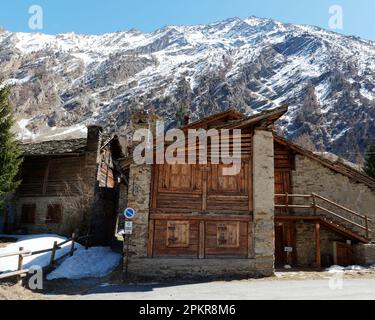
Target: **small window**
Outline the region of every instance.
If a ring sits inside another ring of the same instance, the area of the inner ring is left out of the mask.
[[[21,224],[33,224],[35,223],[36,209],[36,204],[24,204],[22,205],[21,220]]]
[[[167,247],[182,248],[184,248],[189,247],[189,222],[185,221],[168,221],[167,224]]]
[[[239,222],[227,222],[225,223],[218,223],[217,226],[217,246],[219,247],[230,248],[238,248],[239,246]]]
[[[48,210],[46,220],[47,223],[59,223],[62,221],[62,217],[63,213],[62,206],[61,204],[51,204],[49,205],[48,206]]]

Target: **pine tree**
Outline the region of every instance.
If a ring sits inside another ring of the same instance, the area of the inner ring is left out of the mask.
[[[2,86],[0,82],[0,210],[4,205],[6,196],[17,188],[19,183],[16,178],[22,159],[21,159],[17,144],[14,139],[11,129],[13,124],[13,119],[11,107],[8,98],[10,91],[10,86]]]
[[[364,172],[369,176],[375,178],[375,140],[368,145],[365,155],[365,157]]]

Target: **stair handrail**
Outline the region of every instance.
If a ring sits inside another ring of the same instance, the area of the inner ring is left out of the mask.
[[[369,234],[371,231],[369,228],[369,222],[372,221],[367,215],[363,215],[356,212],[339,204],[320,195],[315,193],[307,194],[291,194],[285,193],[287,194],[275,194],[275,197],[285,197],[286,205],[276,204],[275,203],[275,207],[280,208],[287,208],[287,212],[289,208],[301,208],[305,209],[309,207],[314,211],[314,215],[317,215],[317,210],[320,210],[344,221],[348,223],[365,231],[366,233],[366,238],[369,239]],[[319,199],[334,206],[343,210],[358,218],[362,219],[364,225],[358,223],[328,209],[322,206],[318,205],[316,199]],[[299,198],[312,199],[312,202],[310,206],[302,205],[289,205],[289,198]]]

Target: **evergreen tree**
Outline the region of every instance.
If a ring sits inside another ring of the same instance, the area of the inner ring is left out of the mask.
[[[375,140],[368,145],[365,155],[365,157],[364,172],[369,176],[375,178]]]
[[[0,82],[0,209],[3,207],[5,198],[8,194],[15,190],[19,183],[16,179],[15,179],[22,161],[18,147],[15,141],[11,130],[13,123],[13,119],[11,107],[8,98],[10,91],[10,86],[2,86]]]

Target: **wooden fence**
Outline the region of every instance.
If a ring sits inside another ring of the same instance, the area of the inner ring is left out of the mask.
[[[54,268],[57,260],[61,260],[68,256],[73,256],[76,249],[75,246],[76,242],[80,241],[85,240],[85,249],[87,250],[89,246],[89,239],[94,236],[89,235],[78,237],[73,233],[72,237],[60,243],[55,241],[52,248],[35,251],[26,250],[22,247],[19,247],[19,251],[17,252],[2,254],[0,254],[0,259],[13,256],[18,256],[18,266],[17,270],[5,273],[0,273],[0,280],[3,279],[12,277],[17,276],[17,282],[22,285],[22,278],[31,270],[27,269],[23,269],[23,261],[24,257],[36,255],[44,253],[51,252],[49,267]],[[56,252],[61,249],[63,245],[70,242],[71,242],[70,250],[65,254],[57,259],[56,258]]]

